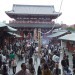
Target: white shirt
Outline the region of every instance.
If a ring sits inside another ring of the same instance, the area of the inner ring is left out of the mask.
[[[49,48],[48,53],[51,54],[51,50]]]
[[[61,58],[55,55],[53,55],[52,60],[55,62],[59,62],[60,59]]]
[[[2,62],[6,62],[6,56],[3,56],[2,54]]]

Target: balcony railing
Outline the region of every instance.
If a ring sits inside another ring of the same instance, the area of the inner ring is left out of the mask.
[[[39,20],[35,21],[18,21],[12,20],[14,21],[9,21],[9,24],[35,24],[33,23],[38,24],[36,23],[41,24],[55,24],[55,22],[53,21],[37,21]]]

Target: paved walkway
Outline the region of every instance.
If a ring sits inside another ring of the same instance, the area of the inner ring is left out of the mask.
[[[72,69],[72,53],[67,51],[66,49],[66,52],[69,56],[69,61],[71,71]],[[63,57],[63,50],[61,50],[60,59],[59,67],[61,70],[61,75],[63,75],[61,63],[61,61]],[[25,62],[25,58],[24,60],[20,61],[17,62],[17,67],[16,71],[17,73],[20,69],[21,71],[21,66],[20,68],[21,64],[21,63]],[[37,71],[38,67],[40,64],[40,59],[38,57],[37,60],[38,62],[34,64],[35,69],[36,73],[36,75],[37,75]],[[12,68],[9,73],[9,75],[13,75],[12,70]],[[34,60],[34,55],[33,57],[33,62]]]
[[[21,71],[21,63],[25,63],[25,59],[21,61],[19,61],[17,62],[17,66],[16,71],[17,73],[20,69]],[[37,75],[37,72],[38,66],[40,63],[40,59],[38,57],[37,60],[38,62],[34,64],[35,69],[36,73],[36,75]],[[13,75],[12,69],[10,69],[9,75]],[[33,62],[34,60],[34,55],[33,57]],[[26,64],[27,64],[27,63],[26,62]]]

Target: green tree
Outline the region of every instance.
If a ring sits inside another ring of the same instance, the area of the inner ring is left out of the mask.
[[[69,27],[65,29],[69,30],[67,31],[75,31],[75,28]]]

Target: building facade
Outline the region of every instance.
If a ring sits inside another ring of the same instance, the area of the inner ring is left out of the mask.
[[[62,14],[58,12],[57,13],[54,9],[54,6],[40,5],[20,5],[14,4],[12,10],[10,11],[5,11],[5,12],[9,17],[15,19],[11,21],[10,20],[8,25],[18,29],[19,33],[24,37],[26,36],[27,37],[31,37],[32,36],[33,38],[34,34],[36,34],[35,37],[36,39],[37,37],[39,28],[40,28],[42,33],[45,33],[51,30],[52,28],[52,30],[56,28],[59,28],[60,26],[60,25],[55,23],[54,20],[60,16]]]

